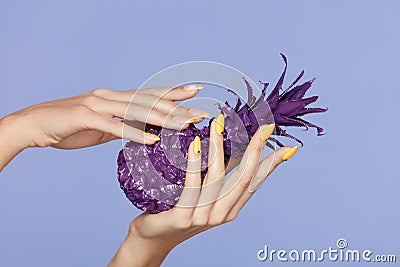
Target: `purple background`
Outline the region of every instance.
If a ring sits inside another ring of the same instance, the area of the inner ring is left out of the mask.
[[[224,63],[241,70],[253,79],[275,82],[284,67],[278,53],[283,51],[289,58],[287,82],[292,81],[303,67],[306,71],[305,79],[317,77],[309,95],[320,94],[318,105],[330,107],[328,113],[307,118],[326,127],[327,135],[317,139],[312,132],[305,135],[300,131],[290,131],[304,137],[305,145],[296,156],[278,169],[250,201],[236,221],[202,234],[180,245],[168,257],[163,266],[266,266],[271,263],[258,261],[255,253],[266,245],[273,249],[309,249],[322,250],[334,245],[339,237],[347,238],[350,249],[370,249],[378,254],[396,254],[399,261],[400,216],[398,210],[400,178],[397,166],[398,152],[398,104],[400,93],[398,78],[400,55],[398,1],[280,1],[274,4],[260,1],[203,1],[199,2],[167,1],[152,4],[136,1],[94,1],[0,1],[0,117],[34,103],[76,95],[97,87],[106,87],[117,90],[137,87],[154,73],[173,64],[196,60],[209,60]],[[19,155],[0,175],[0,266],[105,266],[127,233],[128,222],[140,213],[125,198],[116,181],[116,156],[122,142],[116,141],[106,145],[74,151],[61,151],[53,149],[30,149]],[[331,265],[343,266],[340,262]],[[203,96],[211,94],[205,90]]]

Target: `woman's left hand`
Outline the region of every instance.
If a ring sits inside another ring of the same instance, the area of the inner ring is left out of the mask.
[[[97,145],[116,139],[124,138],[136,142],[146,144],[153,144],[159,140],[158,136],[145,132],[145,124],[156,125],[171,129],[179,130],[188,127],[189,123],[197,123],[203,120],[208,114],[202,111],[188,108],[178,105],[175,101],[185,100],[196,95],[203,86],[192,84],[176,88],[149,88],[140,90],[114,91],[102,88],[93,90],[84,94],[68,98],[38,104],[25,108],[7,116],[0,121],[0,172],[14,156],[26,148],[31,147],[44,147],[51,146],[62,149],[74,149]]]
[[[201,156],[199,138],[195,139],[189,147],[187,169],[184,189],[176,206],[170,210],[155,214],[143,213],[133,220],[130,227],[128,236],[111,262],[109,266],[159,266],[171,249],[188,238],[211,228],[231,221],[236,218],[243,207],[266,178],[281,163],[295,154],[297,147],[283,147],[275,151],[266,158],[260,162],[261,155],[266,142],[273,130],[274,125],[265,125],[260,127],[251,140],[238,167],[225,182],[225,167],[224,162],[223,139],[220,128],[214,119],[211,125],[210,134],[210,147],[208,152],[209,164],[208,172],[202,184],[201,180],[200,163]]]

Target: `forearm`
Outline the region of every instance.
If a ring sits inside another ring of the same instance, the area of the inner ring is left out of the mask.
[[[140,237],[135,231],[131,231],[121,245],[117,252],[108,265],[108,267],[117,267],[121,266],[126,267],[140,267],[144,266],[149,267],[155,267],[160,266],[170,251],[174,247],[172,246],[168,247],[159,243],[155,240],[151,240]]]
[[[6,165],[19,153],[26,148],[27,144],[25,141],[26,137],[29,133],[22,132],[19,126],[19,120],[16,116],[10,115],[0,119],[0,173]]]

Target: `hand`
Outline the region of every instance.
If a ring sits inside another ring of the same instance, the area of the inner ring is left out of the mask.
[[[16,112],[0,120],[0,171],[14,156],[27,147],[44,147],[51,146],[62,149],[73,149],[91,146],[107,142],[115,139],[122,138],[145,144],[153,144],[159,140],[158,136],[143,132],[145,123],[178,130],[187,127],[189,122],[198,123],[209,114],[198,110],[188,109],[173,102],[194,97],[202,87],[197,85],[188,85],[174,89],[168,88],[154,88],[139,90],[131,90],[120,92],[104,89],[97,89],[81,95],[69,98],[47,102],[31,106]]]
[[[262,161],[259,161],[267,140],[272,132],[274,125],[260,127],[251,140],[237,169],[230,176],[224,183],[225,172],[223,144],[223,137],[217,133],[216,120],[211,123],[210,140],[211,144],[208,152],[209,164],[208,172],[202,185],[200,175],[200,165],[201,153],[196,153],[199,149],[198,137],[189,146],[187,170],[184,189],[176,206],[170,210],[156,214],[143,213],[132,221],[128,236],[111,262],[109,266],[159,266],[171,249],[188,238],[213,227],[232,221],[236,218],[243,207],[266,178],[278,165],[292,156],[297,151],[297,147],[283,147],[275,151]]]

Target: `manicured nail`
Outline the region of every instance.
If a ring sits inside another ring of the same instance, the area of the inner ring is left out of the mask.
[[[262,179],[256,177],[255,175],[251,180],[250,185],[248,188],[248,192],[251,193],[255,192],[263,183],[267,177],[260,178]]]
[[[194,152],[197,156],[198,155],[201,153],[201,141],[199,137],[200,136],[196,136],[194,140]]]
[[[297,151],[298,150],[298,146],[296,146],[292,148],[282,156],[282,160],[285,161],[289,159],[294,156],[294,155]]]
[[[143,135],[146,140],[151,141],[160,141],[160,137],[156,135],[149,133],[144,132],[142,135]]]
[[[175,116],[172,118],[175,122],[180,123],[194,123],[195,121],[195,119],[191,118],[192,119],[188,119],[183,117],[177,116]]]
[[[188,112],[192,114],[193,116],[200,117],[210,117],[210,114],[206,112],[200,110],[194,109],[190,109]]]
[[[205,87],[201,85],[191,84],[192,85],[187,85],[182,88],[184,90],[190,91],[203,89]]]
[[[270,124],[266,126],[262,129],[261,134],[261,139],[263,142],[267,140],[270,136],[274,130],[275,126],[275,124]]]
[[[219,114],[216,120],[216,124],[215,125],[216,131],[218,135],[223,135],[224,129],[224,116],[223,114]]]

